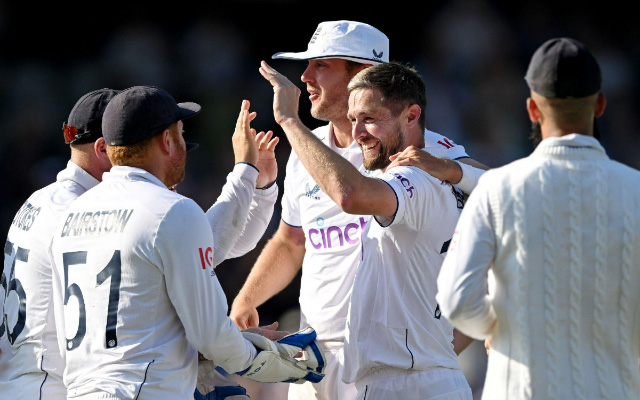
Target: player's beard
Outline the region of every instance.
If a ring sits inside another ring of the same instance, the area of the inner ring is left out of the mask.
[[[182,146],[180,152],[173,159],[169,161],[169,170],[167,179],[168,185],[166,186],[170,187],[174,186],[183,181],[185,176],[186,158],[186,146]],[[172,139],[176,146],[181,146],[180,139],[173,135],[172,134]]]
[[[541,124],[538,122],[532,122],[531,132],[530,133],[529,138],[532,142],[534,146],[534,148],[538,146],[542,140]]]
[[[320,95],[319,99],[311,103],[311,115],[316,119],[329,122],[332,121],[337,121],[341,119],[346,119],[346,117],[348,106],[349,95],[346,88],[349,81],[349,78],[345,76],[343,81],[336,83],[330,87],[326,87],[323,89],[309,86],[320,91]]]
[[[362,149],[362,145],[358,142],[363,152],[363,164],[366,169],[371,171],[386,168],[391,162],[389,159],[390,156],[403,150],[404,146],[404,136],[398,123],[397,123],[392,133],[388,135],[385,140],[378,138],[379,142],[379,147],[378,154],[372,157],[371,156],[367,157]]]

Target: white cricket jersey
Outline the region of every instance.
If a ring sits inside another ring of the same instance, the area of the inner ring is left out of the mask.
[[[75,164],[69,160],[67,168],[58,173],[56,182],[33,193],[24,203],[13,219],[4,247],[4,269],[0,294],[3,315],[0,324],[0,396],[4,399],[66,399],[66,389],[62,381],[64,366],[57,344],[51,299],[52,292],[51,288],[52,268],[47,254],[56,224],[72,201],[99,182]]]
[[[389,367],[410,370],[424,370],[432,368],[460,369],[453,348],[453,326],[441,316],[435,298],[437,290],[436,280],[464,202],[462,192],[414,167],[395,167],[379,177],[393,189],[399,202],[393,221],[384,221],[378,216],[367,225],[362,245],[362,258],[356,273],[346,329],[344,382],[356,382],[377,369]]]
[[[66,360],[64,378],[69,398],[193,399],[197,373],[197,351],[232,373],[247,368],[257,353],[254,346],[243,338],[238,329],[227,316],[227,301],[215,273],[215,240],[204,212],[193,200],[171,191],[152,174],[140,168],[117,166],[103,176],[103,181],[72,204],[56,229],[51,252],[54,261],[53,296],[59,345]],[[253,196],[257,170],[251,166],[238,164],[228,176],[222,198],[232,185],[246,200]],[[237,234],[245,224],[237,223],[217,229],[216,236]],[[245,218],[251,201],[246,201]]]
[[[302,228],[306,239],[299,300],[301,311],[301,327],[312,326],[316,330],[319,340],[343,341],[350,296],[356,269],[360,260],[360,243],[363,230],[370,216],[348,214],[342,211],[329,196],[322,192],[293,150],[287,164],[282,203],[282,220],[289,225]],[[316,129],[312,132],[329,147],[347,160],[361,172],[365,173],[361,149],[355,141],[347,148],[338,148],[335,144],[333,129],[330,124]],[[454,159],[468,157],[463,147],[454,143],[449,139],[434,132],[425,130],[425,150],[436,156]]]

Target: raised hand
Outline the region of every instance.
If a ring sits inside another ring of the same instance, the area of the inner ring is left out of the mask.
[[[279,137],[273,137],[273,131],[269,131],[265,134],[263,131],[258,133],[255,138],[259,150],[257,166],[259,173],[256,184],[256,188],[263,188],[271,185],[275,182],[277,175],[277,164],[275,156],[275,148],[279,141]]]
[[[250,122],[258,115],[254,112],[249,112],[250,101],[246,100],[243,100],[240,112],[237,121],[234,133],[232,137],[233,149],[236,163],[241,162],[245,162],[255,166],[257,166],[259,155],[258,145],[256,141],[256,135],[255,130],[250,128]]]
[[[288,119],[298,119],[298,109],[299,105],[300,89],[287,78],[271,67],[266,62],[262,61],[259,70],[262,76],[272,84],[274,91],[274,96],[273,107],[275,120],[279,125]]]

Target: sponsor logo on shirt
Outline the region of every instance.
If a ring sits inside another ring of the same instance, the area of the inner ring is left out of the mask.
[[[351,244],[357,244],[361,239],[362,234],[367,222],[363,217],[359,217],[358,221],[350,223],[343,227],[339,226],[331,226],[324,228],[324,219],[320,217],[317,219],[316,224],[318,228],[311,228],[308,232],[308,238],[312,246],[316,249],[342,247]]]
[[[309,183],[306,183],[305,188],[305,195],[310,198],[316,200],[320,200],[320,196],[316,194],[321,190],[317,184],[312,188],[311,189]]]
[[[36,217],[39,215],[41,209],[40,207],[36,208],[28,202],[25,202],[19,210],[12,221],[12,225],[22,230],[27,231],[32,227]]]
[[[117,210],[109,210],[93,211],[77,213],[69,213],[64,225],[62,232],[61,237],[70,236],[88,236],[109,234],[116,233],[122,233],[134,210],[132,209],[121,209]]]
[[[437,143],[438,143],[448,149],[449,149],[456,146],[456,144],[449,139],[447,138],[443,138],[442,140],[438,140]]]
[[[208,267],[213,268],[212,264],[213,260],[213,251],[211,247],[207,247],[206,249],[200,248],[199,249],[198,248],[200,257],[202,269],[206,269]]]
[[[410,198],[413,198],[413,195],[414,187],[408,179],[397,173],[392,173],[401,183],[405,190],[410,194]]]

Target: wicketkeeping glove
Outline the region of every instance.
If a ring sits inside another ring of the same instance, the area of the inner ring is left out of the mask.
[[[321,381],[324,376],[324,370],[326,363],[323,352],[316,339],[316,333],[314,329],[309,327],[276,341],[270,340],[258,334],[247,332],[242,332],[244,338],[250,341],[259,351],[256,357],[246,370],[236,373],[259,382],[273,383],[278,382],[285,382],[301,384],[307,381],[316,383]]]
[[[195,400],[248,400],[251,398],[246,394],[246,390],[232,379],[226,376],[228,374],[222,368],[216,367],[212,361],[204,359],[198,361],[198,376],[196,390],[194,394]]]

